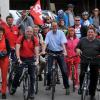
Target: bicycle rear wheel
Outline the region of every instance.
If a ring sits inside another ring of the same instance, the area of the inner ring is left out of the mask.
[[[29,95],[30,85],[30,76],[28,75],[26,75],[23,80],[23,92],[24,100],[28,100],[30,93]]]

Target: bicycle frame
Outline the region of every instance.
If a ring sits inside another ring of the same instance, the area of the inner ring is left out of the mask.
[[[75,56],[67,57],[70,59],[67,61],[70,61],[72,74],[73,87],[73,92],[75,92],[75,77],[74,73],[75,75],[75,71],[74,58],[79,56],[76,55]]]

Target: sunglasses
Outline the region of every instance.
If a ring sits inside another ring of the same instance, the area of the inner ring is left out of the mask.
[[[79,20],[74,20],[77,21],[81,21]]]

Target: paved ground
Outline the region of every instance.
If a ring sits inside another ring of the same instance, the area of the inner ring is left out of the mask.
[[[70,93],[71,92],[69,96],[65,95],[65,90],[63,89],[63,85],[61,84],[56,86],[55,100],[81,100],[80,96],[77,94],[77,89],[75,93],[71,90],[73,89],[70,89]],[[43,82],[39,82],[39,91],[37,95],[35,96],[35,100],[51,100],[51,91],[46,91],[44,85],[43,87]],[[7,96],[7,100],[23,100],[23,98],[22,85],[19,89],[18,87],[16,94],[12,96],[11,97],[8,92]],[[99,100],[100,99],[98,95],[98,93],[96,96],[97,100]],[[89,100],[89,98],[86,99]],[[2,100],[1,98],[0,100]]]
[[[62,85],[57,85],[56,87],[55,100],[67,100],[65,99],[70,100],[80,100],[80,96],[77,94],[77,90],[75,93],[73,93],[71,88],[70,92],[71,92],[69,96],[66,96],[65,93],[65,89],[63,89],[63,85],[61,84]],[[44,85],[43,87],[43,83],[41,82],[39,82],[39,91],[37,95],[35,96],[35,100],[51,100],[51,91],[46,91]],[[8,94],[8,100],[23,100],[22,87],[20,89],[19,87],[15,95],[11,96]]]

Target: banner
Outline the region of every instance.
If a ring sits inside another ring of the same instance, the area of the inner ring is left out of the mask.
[[[30,13],[33,17],[34,19],[34,23],[38,25],[43,25],[42,12],[40,2],[40,0],[37,0],[36,4],[35,5],[30,7]]]

